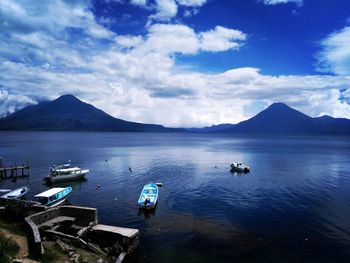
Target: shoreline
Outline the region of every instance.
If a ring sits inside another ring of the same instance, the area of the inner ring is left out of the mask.
[[[19,260],[24,263],[31,263],[68,262],[72,262],[72,254],[68,252],[68,254],[61,250],[59,246],[55,242],[51,241],[43,241],[43,246],[45,247],[45,251],[44,255],[40,258],[33,257],[30,255],[30,251],[28,247],[28,240],[25,231],[23,223],[11,223],[7,222],[2,218],[0,218],[0,261],[3,263],[11,262]],[[102,263],[110,262],[110,260],[101,257],[101,256],[89,251],[81,249],[76,249],[75,255],[80,255],[74,262],[104,262]],[[8,247],[10,243],[11,247],[9,249]]]

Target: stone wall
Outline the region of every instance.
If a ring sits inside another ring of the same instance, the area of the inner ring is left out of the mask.
[[[39,228],[40,225],[48,221],[56,218],[60,216],[67,216],[76,218],[75,223],[76,224],[83,227],[89,226],[89,224],[96,225],[98,221],[97,216],[97,209],[95,208],[82,207],[72,206],[60,206],[60,207],[49,209],[45,211],[26,217],[25,220],[28,229],[30,246],[34,254],[43,254],[44,250],[43,249]]]
[[[82,207],[74,206],[61,206],[60,209],[60,215],[63,216],[68,216],[76,218],[75,224],[85,227],[89,225],[90,223],[97,224],[98,222],[97,208]]]

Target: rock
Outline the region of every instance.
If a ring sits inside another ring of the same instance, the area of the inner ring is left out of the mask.
[[[88,259],[87,258],[83,258],[82,261],[82,263],[88,263]]]
[[[72,257],[74,257],[74,263],[79,263],[80,262],[79,258],[80,260],[80,254],[76,254]]]
[[[77,249],[75,247],[71,246],[69,246],[68,250],[70,251],[74,251],[73,252]]]
[[[68,254],[69,257],[73,257],[74,253],[74,251],[70,251]]]
[[[56,242],[57,244],[63,251],[68,252],[69,250],[69,245],[68,245],[59,239],[57,239]]]
[[[103,259],[98,259],[96,263],[103,263],[104,262]]]
[[[25,262],[21,259],[14,259],[13,258],[12,263],[23,263]]]
[[[103,248],[103,251],[107,253],[107,254],[111,252],[113,249],[112,247],[107,247]]]

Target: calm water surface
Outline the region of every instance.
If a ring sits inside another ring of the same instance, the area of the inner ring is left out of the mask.
[[[140,248],[135,260],[139,262],[327,262],[350,262],[350,139],[345,137],[246,137],[228,135],[137,133],[81,133],[47,132],[0,132],[0,154],[5,164],[21,163],[29,159],[31,166],[30,179],[18,179],[16,183],[9,180],[0,182],[0,188],[13,188],[26,184],[31,186],[29,197],[47,189],[41,182],[52,164],[64,163],[69,160],[81,167],[91,169],[86,181],[63,184],[58,186],[72,185],[73,191],[69,199],[71,204],[97,207],[100,223],[136,228],[140,229]],[[150,182],[162,182],[164,186],[160,191],[159,203],[154,214],[140,214],[136,203],[143,185]],[[231,174],[228,164],[232,161],[244,162],[252,167],[251,174]],[[127,171],[131,165],[133,172]],[[101,187],[95,190],[98,183]]]

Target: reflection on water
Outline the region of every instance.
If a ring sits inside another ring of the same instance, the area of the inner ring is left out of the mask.
[[[150,219],[151,217],[156,215],[157,204],[154,208],[150,209],[139,208],[138,211],[138,216],[142,216],[146,219]]]
[[[64,188],[69,186],[72,187],[72,191],[81,191],[83,186],[87,183],[88,179],[84,178],[80,178],[79,180],[70,181],[66,182],[59,182],[48,184],[43,183],[47,188],[60,187]]]
[[[68,158],[81,167],[91,169],[87,180],[63,183],[52,185],[59,187],[71,186],[74,190],[69,197],[71,204],[98,207],[99,221],[103,223],[140,229],[140,249],[136,259],[140,262],[335,262],[346,262],[350,257],[350,139],[340,137],[235,137],[228,135],[136,133],[87,133],[1,132],[0,137],[0,154],[6,163],[22,162],[29,159],[31,167],[29,178],[19,178],[14,182],[7,180],[0,181],[0,188],[15,188],[29,184],[31,188],[28,198],[48,188],[41,183],[52,164],[65,162]],[[143,186],[151,182],[163,182],[156,210],[145,213],[138,210],[137,201]],[[238,161],[248,165],[252,170],[247,174],[231,173],[229,163]]]

